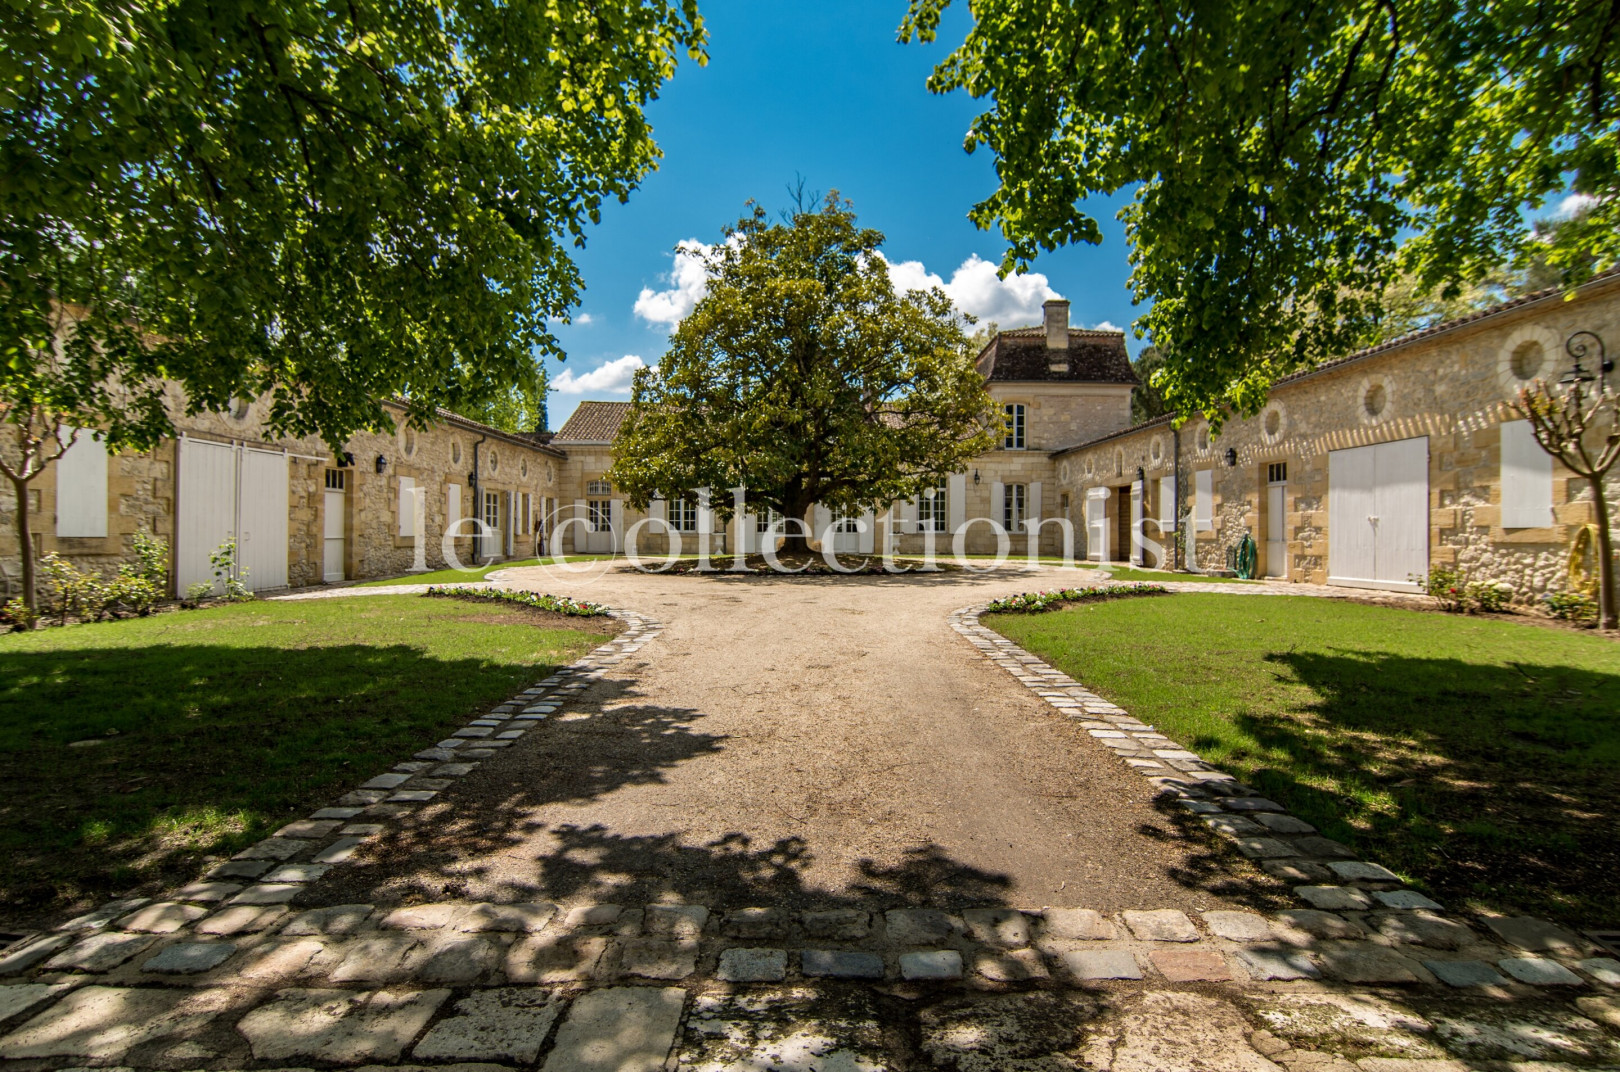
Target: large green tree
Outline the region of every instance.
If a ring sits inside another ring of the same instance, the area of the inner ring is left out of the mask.
[[[341,442],[355,429],[388,425],[381,399],[405,395],[419,421],[436,407],[469,408],[533,377],[538,356],[562,353],[545,324],[575,304],[581,281],[569,255],[606,198],[625,199],[659,156],[643,111],[684,51],[701,60],[705,34],[693,0],[403,0],[379,5],[368,0],[41,0],[0,3],[0,362],[26,365],[50,347],[60,305],[74,308],[78,334],[99,341],[134,323],[141,329],[143,370],[180,380],[192,408],[222,408],[236,395],[272,392],[275,428]],[[114,432],[115,443],[148,441],[159,429],[140,424]]]
[[[752,507],[803,520],[814,503],[834,508],[877,508],[917,494],[992,446],[993,407],[956,310],[941,289],[895,293],[881,255],[882,233],[858,226],[852,207],[832,192],[821,205],[803,205],[774,224],[759,207],[738,221],[708,255],[708,292],[677,328],[658,366],[637,372],[631,410],[621,430],[609,478],[639,508],[658,496],[677,496],[707,486],[722,517],[729,515],[730,487],[745,486]],[[798,528],[789,526],[786,549],[804,551],[808,541]]]
[[[1152,305],[1136,326],[1164,347],[1165,365],[1158,381],[1171,405],[1182,412],[1254,411],[1275,378],[1376,338],[1387,284],[1404,270],[1442,297],[1535,249],[1524,213],[1573,189],[1588,208],[1544,255],[1565,286],[1620,260],[1620,70],[1620,6],[1610,0],[1199,0],[972,0],[973,28],[929,80],[934,91],[962,90],[991,103],[970,127],[965,147],[993,152],[1000,185],[970,213],[981,227],[998,227],[1008,243],[1004,271],[1026,265],[1041,251],[1102,237],[1085,198],[1135,191],[1122,214],[1131,248],[1135,297]],[[948,0],[912,0],[901,38],[933,40]]]
[[[683,52],[702,62],[705,34],[693,0],[393,0],[12,0],[0,4],[0,412],[14,434],[0,438],[9,473],[36,476],[62,448],[66,426],[92,424],[114,449],[146,447],[171,430],[162,381],[179,381],[190,411],[224,409],[234,397],[270,394],[272,429],[342,443],[354,430],[390,426],[383,399],[405,397],[413,423],[431,422],[436,406],[478,411],[544,392],[540,358],[562,354],[546,323],[574,306],[582,283],[569,254],[608,197],[624,200],[659,157],[644,112]]]

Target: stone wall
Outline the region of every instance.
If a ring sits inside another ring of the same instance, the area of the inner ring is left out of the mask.
[[[1286,462],[1287,577],[1319,584],[1327,581],[1329,453],[1337,449],[1428,436],[1429,564],[1462,566],[1473,580],[1508,583],[1522,600],[1563,586],[1567,551],[1577,529],[1593,519],[1590,489],[1555,463],[1553,469],[1553,524],[1532,529],[1501,526],[1501,422],[1515,419],[1506,407],[1521,387],[1540,377],[1556,378],[1569,367],[1563,341],[1578,330],[1595,331],[1613,345],[1620,342],[1620,278],[1590,283],[1568,302],[1556,295],[1498,310],[1452,328],[1394,344],[1276,385],[1265,408],[1252,418],[1228,420],[1213,439],[1205,422],[1195,420],[1181,427],[1179,518],[1192,511],[1196,470],[1210,470],[1214,489],[1213,527],[1197,534],[1197,562],[1223,567],[1228,550],[1252,533],[1264,557],[1265,493],[1268,464]],[[1090,488],[1129,486],[1140,466],[1156,495],[1156,477],[1170,473],[1176,464],[1169,425],[1155,424],[1055,454],[1058,482],[1079,505]],[[1610,495],[1620,490],[1619,474]]]
[[[477,499],[469,482],[476,447],[484,491],[506,492],[530,493],[535,514],[548,486],[554,495],[561,452],[464,421],[448,420],[420,429],[401,426],[394,432],[359,432],[343,446],[353,464],[340,466],[336,455],[317,438],[274,438],[264,426],[268,403],[259,400],[231,414],[208,413],[176,417],[175,430],[193,439],[245,445],[289,453],[288,582],[292,587],[320,583],[324,570],[325,486],[327,469],[342,467],[345,484],[345,575],[350,580],[409,573],[416,558],[415,539],[399,536],[400,477],[410,477],[422,490],[426,516],[422,554],[428,568],[443,568],[442,536],[447,522],[448,484],[462,485],[462,516],[473,516]],[[32,523],[39,555],[56,552],[81,569],[107,574],[132,557],[132,538],[137,530],[165,538],[173,551],[175,535],[177,440],[166,440],[151,452],[116,455],[108,459],[108,535],[104,538],[58,538],[56,534],[56,471],[53,465],[31,484]],[[16,537],[15,503],[8,484],[0,489],[0,599],[18,592],[21,565]],[[533,555],[533,534],[518,524],[509,549],[502,538],[497,557]],[[472,539],[464,537],[455,542],[456,553],[466,565],[474,560]],[[171,413],[184,413],[184,399],[176,389],[170,398]]]

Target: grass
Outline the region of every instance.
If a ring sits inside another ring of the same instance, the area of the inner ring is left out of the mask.
[[[1587,927],[1620,923],[1620,644],[1603,638],[1521,624],[1302,597],[1248,597],[1185,593],[1165,598],[1084,605],[1045,614],[993,616],[986,623],[1349,845],[1450,905],[1547,916]]]
[[[567,619],[522,607],[390,596],[292,602],[259,602],[0,637],[0,892],[0,918],[11,924],[82,906],[115,894],[194,877],[206,855],[229,854],[331,800],[430,743],[478,711],[601,643],[605,620]]]

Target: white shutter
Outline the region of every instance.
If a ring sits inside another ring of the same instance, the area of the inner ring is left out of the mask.
[[[662,521],[667,521],[667,500],[662,498],[652,499],[649,504],[648,517]]]
[[[1144,549],[1142,545],[1144,510],[1143,494],[1144,490],[1144,481],[1133,481],[1130,488],[1131,532],[1131,545],[1129,549],[1129,556],[1132,563],[1138,565],[1144,565]]]
[[[1042,482],[1033,482],[1028,485],[1025,517],[1027,522],[1038,522],[1042,515]]]
[[[860,520],[865,527],[858,535],[857,548],[859,554],[870,554],[874,552],[875,540],[875,515],[870,509],[862,513]]]
[[[105,444],[92,438],[90,430],[81,430],[78,438],[56,462],[56,536],[61,537],[105,537],[108,533],[108,465]],[[65,429],[64,434],[71,434],[73,429]]]
[[[462,518],[462,485],[454,483],[446,485],[446,529]]]
[[[919,531],[919,514],[917,500],[913,499],[900,502],[899,521],[897,531],[902,534],[913,534]]]
[[[414,478],[401,476],[398,479],[398,537],[411,537],[415,535]]]
[[[710,489],[706,488],[695,489],[698,501],[697,512],[697,530],[700,535],[713,534],[713,511],[709,504]]]
[[[1530,422],[1525,419],[1501,423],[1500,431],[1501,526],[1505,528],[1528,528],[1545,527],[1554,524],[1552,509],[1552,458],[1535,439]]]
[[[827,547],[831,547],[832,535],[830,529],[832,519],[831,512],[820,504],[812,506],[812,539],[825,542]]]
[[[1177,524],[1176,484],[1174,475],[1161,477],[1158,480],[1159,508],[1158,513],[1161,530],[1166,533],[1174,532]]]
[[[966,474],[951,474],[947,480],[948,487],[947,500],[949,531],[953,534],[961,528],[965,522]]]
[[[1005,520],[1005,485],[999,481],[995,481],[991,483],[991,498],[990,519],[998,526],[1003,525]]]
[[[1200,470],[1195,473],[1195,491],[1194,532],[1213,529],[1213,474],[1211,470]]]
[[[616,553],[622,551],[623,529],[623,499],[613,497],[610,501],[610,511],[609,518],[612,529],[612,536],[611,549]]]
[[[1109,527],[1107,523],[1108,488],[1092,488],[1087,490],[1085,506],[1088,532],[1088,559],[1101,562],[1108,560],[1108,545]]]

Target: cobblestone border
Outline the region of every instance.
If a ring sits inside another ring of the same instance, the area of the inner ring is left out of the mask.
[[[1313,827],[1229,774],[1205,762],[1200,756],[979,622],[988,607],[980,603],[950,614],[949,624],[993,664],[1006,671],[1058,713],[1077,720],[1089,735],[1153,785],[1159,796],[1173,798],[1270,875],[1291,885],[1295,895],[1318,914],[1339,913],[1352,922],[1376,921],[1396,916],[1398,929],[1444,933],[1445,928],[1465,925],[1443,918],[1444,907],[1416,890],[1405,888],[1398,875],[1379,864],[1360,860],[1349,847],[1323,836]],[[1501,917],[1482,921],[1504,942],[1522,949],[1571,957],[1607,951],[1603,945],[1535,917]],[[1592,977],[1606,983],[1615,981],[1602,966]]]

